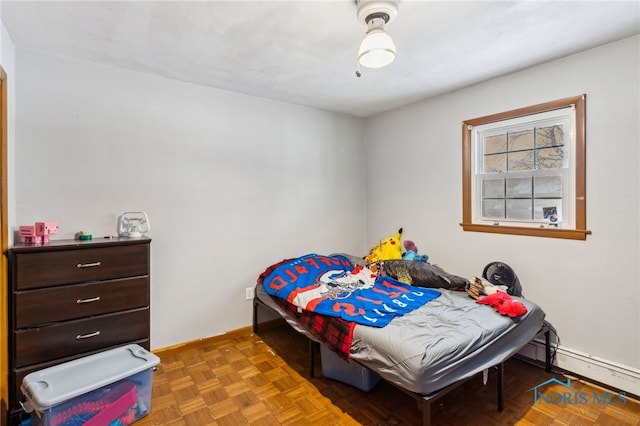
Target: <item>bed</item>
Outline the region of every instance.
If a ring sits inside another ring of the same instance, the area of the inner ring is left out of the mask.
[[[479,304],[460,288],[443,288],[427,289],[440,293],[413,310],[394,317],[383,327],[367,325],[306,311],[287,300],[272,294],[271,285],[264,284],[272,277],[274,267],[270,267],[263,273],[255,289],[253,331],[258,332],[258,308],[262,306],[278,313],[290,326],[310,339],[310,374],[313,378],[314,347],[321,344],[329,345],[330,349],[349,361],[361,364],[415,399],[423,412],[423,425],[430,424],[430,404],[471,377],[492,367],[497,367],[498,385],[497,405],[500,412],[503,407],[502,383],[503,363],[542,332],[546,338],[546,368],[550,370],[549,332],[545,329],[544,312],[537,304],[524,298],[512,297],[526,305],[527,313],[516,318],[500,314],[490,306]],[[346,337],[335,342],[335,335],[341,333]],[[282,262],[300,261],[296,259],[287,259]],[[308,287],[308,283],[302,282],[301,287]],[[337,333],[334,327],[343,327]],[[417,292],[425,289],[419,286]],[[273,266],[282,266],[281,262]]]

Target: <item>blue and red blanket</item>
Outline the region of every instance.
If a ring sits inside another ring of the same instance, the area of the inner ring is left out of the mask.
[[[440,292],[436,290],[411,286],[387,276],[378,277],[365,267],[355,266],[343,255],[328,256],[309,254],[298,258],[284,260],[265,271],[261,277],[264,288],[267,293],[285,300],[302,310],[339,318],[356,323],[377,327],[384,327],[395,317],[412,311],[439,296]]]

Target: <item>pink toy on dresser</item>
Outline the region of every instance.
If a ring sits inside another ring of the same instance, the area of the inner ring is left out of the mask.
[[[24,226],[20,226],[19,233],[21,243],[30,244],[45,244],[50,242],[50,235],[57,234],[59,227],[57,222],[36,222],[35,225]]]

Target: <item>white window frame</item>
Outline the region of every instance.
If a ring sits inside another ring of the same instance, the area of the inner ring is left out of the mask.
[[[547,226],[572,227],[574,214],[573,209],[572,196],[575,197],[575,192],[572,184],[572,178],[575,174],[575,159],[570,157],[575,151],[575,106],[565,108],[482,125],[474,127],[471,132],[472,166],[472,176],[474,176],[474,183],[472,187],[473,211],[473,223],[497,224],[504,223],[514,226]],[[544,219],[518,220],[506,218],[483,218],[482,213],[482,182],[492,179],[536,177],[539,176],[560,176],[562,180],[561,206],[557,206],[560,213],[555,225]],[[484,139],[489,136],[532,129],[557,124],[562,125],[564,134],[563,145],[563,167],[559,169],[550,169],[500,173],[483,171],[484,145]]]
[[[464,121],[463,126],[463,218],[461,225],[465,231],[471,231],[577,239],[586,239],[586,235],[591,232],[586,229],[585,116],[585,96],[581,95],[520,109]],[[482,204],[481,187],[483,180],[494,177],[529,177],[542,175],[553,175],[562,176],[562,202],[558,209],[561,216],[558,222],[554,223],[542,218],[535,217],[530,220],[522,220],[482,218]],[[563,124],[564,140],[563,169],[548,169],[519,172],[493,173],[486,173],[482,170],[484,137],[520,129],[528,129],[561,122]]]

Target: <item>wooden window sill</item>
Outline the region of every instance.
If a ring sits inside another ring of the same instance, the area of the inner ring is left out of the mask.
[[[460,223],[464,231],[492,233],[516,235],[543,237],[567,239],[580,240],[586,240],[586,236],[592,232],[589,230],[571,229],[567,229],[547,227],[536,227],[512,226],[500,224],[501,225],[492,225],[465,223]]]

